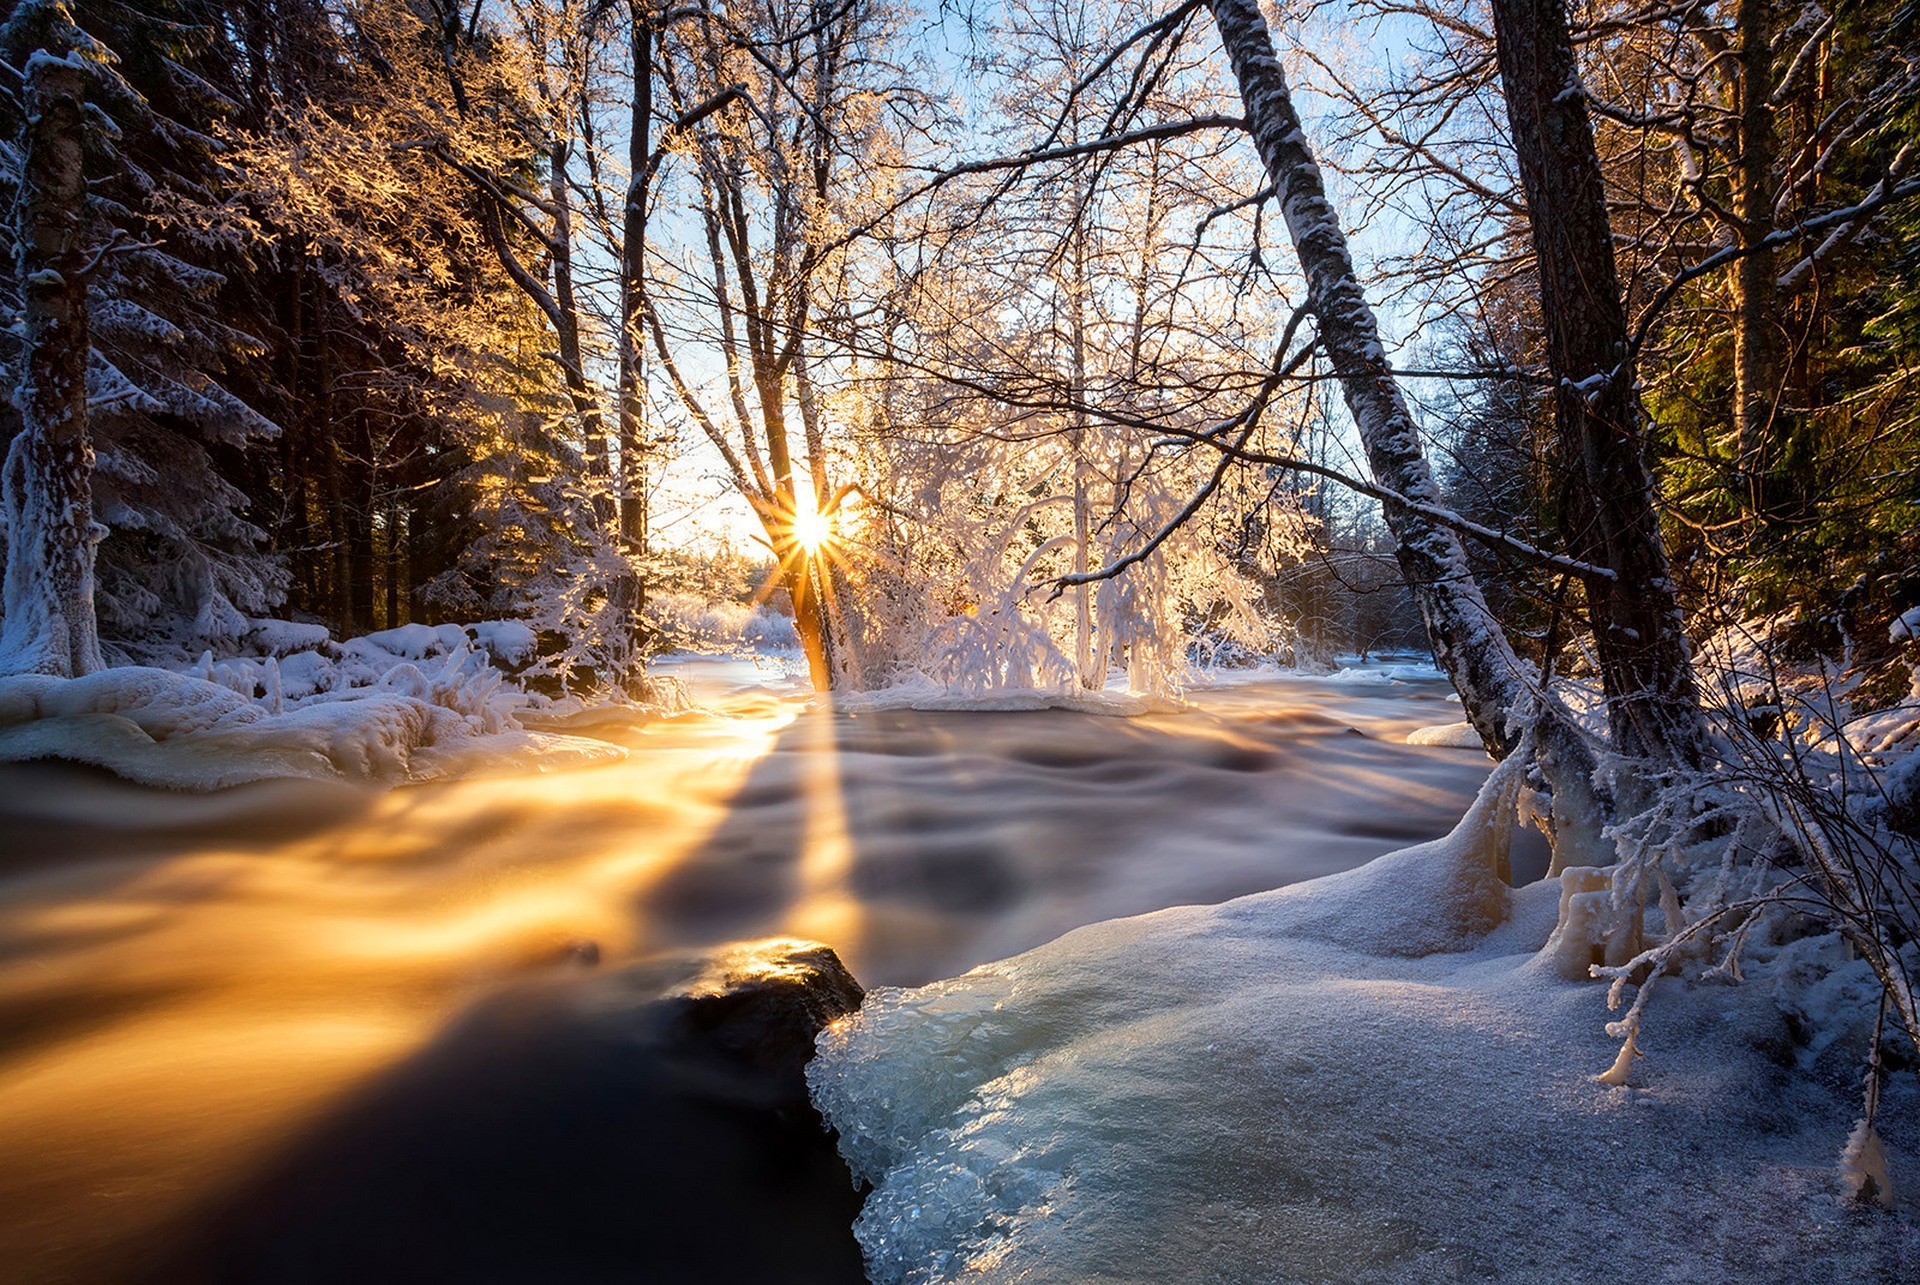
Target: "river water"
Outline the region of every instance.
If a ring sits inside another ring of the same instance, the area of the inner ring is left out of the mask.
[[[1450,829],[1488,769],[1479,753],[1404,745],[1407,731],[1459,717],[1438,679],[1270,677],[1194,692],[1192,710],[1125,720],[1072,713],[835,712],[809,706],[786,680],[721,664],[683,666],[707,712],[659,723],[607,720],[594,732],[631,750],[622,763],[548,774],[519,771],[383,792],[309,782],[264,783],[203,797],[153,792],[59,763],[0,768],[0,1278],[22,1284],[173,1279],[342,1280],[326,1246],[371,1236],[411,1241],[387,1279],[661,1279],[619,1265],[651,1239],[643,1219],[615,1237],[591,1229],[632,1215],[618,1131],[552,1070],[579,1028],[528,1017],[524,996],[661,953],[783,933],[830,942],[866,985],[920,983],[1029,948],[1083,923],[1180,904],[1212,902],[1349,867]],[[394,1215],[380,1184],[432,1189],[446,1173],[488,1163],[514,1166],[498,1188],[532,1193],[496,1214],[550,1229],[514,1242],[527,1261],[507,1271],[496,1247],[468,1267],[418,1214]],[[213,1229],[303,1249],[271,1270],[169,1267]],[[560,1128],[600,1138],[554,1154],[546,1141]],[[633,1120],[635,1146],[670,1146]],[[272,1234],[233,1227],[276,1218]],[[474,1138],[514,1135],[505,1151]]]

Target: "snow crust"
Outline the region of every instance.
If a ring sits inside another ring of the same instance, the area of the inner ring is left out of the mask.
[[[507,762],[538,772],[623,758],[623,747],[522,724],[553,703],[511,684],[509,671],[531,660],[538,642],[531,628],[517,621],[405,626],[333,644],[322,627],[278,620],[254,620],[246,639],[261,654],[216,660],[205,654],[189,673],[143,666],[116,667],[69,681],[31,673],[0,677],[0,762],[55,758],[102,767],[136,783],[177,790],[210,790],[274,778],[338,779],[393,785],[479,771]],[[668,680],[657,686],[670,713],[687,707],[685,686]]]
[[[1625,1052],[1603,1033],[1601,987],[1564,979],[1547,945],[1562,917],[1559,879],[1509,891],[1495,877],[1501,839],[1489,803],[1504,788],[1499,773],[1454,834],[1336,875],[1211,907],[1190,907],[1089,926],[1017,957],[921,988],[873,990],[862,1010],[823,1033],[809,1081],[856,1177],[874,1188],[856,1228],[874,1281],[1282,1281],[1801,1280],[1813,1261],[1828,1279],[1910,1281],[1920,1269],[1920,1240],[1911,1217],[1859,1217],[1833,1167],[1834,1144],[1851,1125],[1851,1090],[1787,1072],[1783,1012],[1763,986],[1674,985],[1659,992],[1636,1050]],[[1864,1134],[1849,1151],[1860,1186],[1911,1161]],[[1602,1082],[1610,1064],[1630,1088]]]
[[[1407,744],[1414,745],[1480,750],[1485,749],[1480,736],[1469,723],[1463,721],[1454,723],[1418,728],[1407,736]]]

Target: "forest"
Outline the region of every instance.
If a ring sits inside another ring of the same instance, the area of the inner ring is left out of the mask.
[[[1364,918],[1368,958],[1426,957],[1543,926],[1527,949],[1560,981],[1606,982],[1607,1087],[1630,1086],[1660,1008],[1749,973],[1776,981],[1802,1069],[1841,1049],[1851,1132],[1829,1139],[1850,1202],[1914,1213],[1895,1185],[1882,1100],[1920,1075],[1920,12],[1908,0],[582,0],[14,0],[0,36],[0,198],[10,213],[2,274],[0,763],[90,763],[141,785],[200,791],[278,781],[447,782],[500,762],[589,769],[645,750],[641,728],[712,715],[681,677],[709,657],[786,658],[794,728],[930,709],[1140,717],[1258,717],[1218,694],[1429,658],[1459,709],[1400,743],[1484,751],[1486,779],[1453,834],[1327,882],[1327,923],[1391,870],[1436,919]],[[812,1098],[870,1196],[859,1234],[874,1279],[1090,1279],[1110,1269],[1025,1221],[1074,1186],[1043,1165],[1018,1183],[946,1148],[963,1119],[989,1131],[1050,1111],[1043,1093],[985,1119],[980,1097],[912,1125],[872,1071],[934,1058],[915,1003],[887,997],[823,1034]],[[988,1212],[901,1232],[963,1170]],[[1518,831],[1544,842],[1551,907],[1513,875]],[[1224,920],[1192,920],[1180,960],[1241,948]],[[1320,910],[1274,901],[1276,941],[1313,940]],[[977,972],[937,986],[957,1005],[996,1003]],[[1071,992],[1083,962],[1055,953],[1038,973]],[[836,843],[867,823],[846,783]],[[1119,901],[1092,920],[1186,904]],[[1057,745],[1021,762],[1078,764]]]

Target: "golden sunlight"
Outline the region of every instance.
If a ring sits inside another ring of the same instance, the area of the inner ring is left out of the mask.
[[[811,557],[830,545],[833,539],[833,528],[831,518],[809,505],[805,505],[797,512],[794,519],[793,536],[796,543]]]

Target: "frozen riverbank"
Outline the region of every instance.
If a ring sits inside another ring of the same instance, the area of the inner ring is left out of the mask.
[[[0,769],[0,1242],[14,1280],[137,1280],[149,1254],[327,1124],[339,1102],[375,1083],[442,1073],[448,1060],[429,1049],[454,1021],[509,989],[574,976],[589,941],[606,968],[659,951],[785,932],[830,940],[868,984],[918,984],[1035,946],[1083,923],[1180,904],[1211,902],[1334,871],[1447,830],[1488,770],[1476,753],[1401,744],[1408,731],[1457,717],[1439,681],[1263,679],[1197,694],[1190,713],[1126,720],[1067,713],[809,712],[786,680],[743,663],[673,666],[717,712],[709,716],[571,727],[624,745],[626,760],[547,776],[497,775],[380,793],[326,781],[275,781],[201,797],[140,790],[90,770],[38,763]],[[585,1198],[543,1168],[541,1185],[492,1193],[537,1221],[541,1203]]]
[[[1644,1057],[1622,1088],[1598,1080],[1619,1049],[1604,1033],[1603,986],[1563,980],[1542,950],[1557,922],[1558,880],[1509,892],[1493,878],[1473,823],[1458,834],[1326,879],[1211,907],[1190,907],[1086,927],[1036,950],[921,989],[880,991],[825,1036],[808,1076],[854,1172],[874,1187],[857,1226],[873,1281],[1274,1282],[1713,1282],[1782,1285],[1824,1280],[1900,1285],[1920,1278],[1920,1231],[1910,1187],[1890,1213],[1849,1203],[1835,1160],[1856,1116],[1856,1050],[1824,1060],[1794,1032],[1771,984],[1668,986],[1648,1010]],[[1882,1132],[1906,1142],[1920,1121],[1910,1076],[1902,1075],[1882,1103]],[[1893,1145],[1894,1174],[1914,1172],[1910,1146]]]

